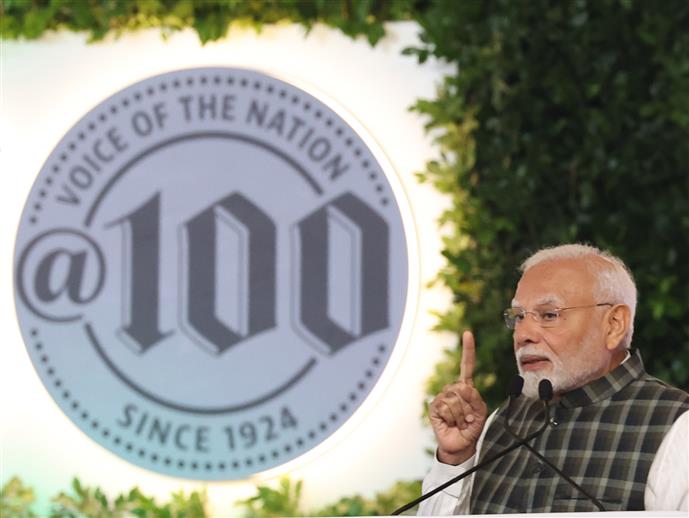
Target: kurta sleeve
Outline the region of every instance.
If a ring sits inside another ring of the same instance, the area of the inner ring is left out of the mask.
[[[652,463],[645,489],[644,500],[646,510],[667,511],[689,511],[689,411],[682,414],[675,422],[663,440]]]

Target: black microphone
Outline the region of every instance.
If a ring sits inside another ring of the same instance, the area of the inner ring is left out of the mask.
[[[543,379],[539,383],[538,388],[539,400],[550,402],[553,397],[553,390],[552,383],[547,379]]]
[[[500,458],[506,455],[542,434],[546,429],[548,425],[549,413],[549,408],[548,404],[552,396],[552,386],[548,400],[543,399],[545,410],[545,417],[543,425],[535,432],[522,439],[505,449],[486,459],[465,472],[460,474],[405,505],[394,511],[391,515],[398,515],[412,508],[427,499],[453,484],[458,482]],[[510,414],[512,401],[521,394],[522,386],[516,387],[513,382],[507,404],[507,415]],[[517,396],[512,397],[514,392],[518,392]],[[523,385],[523,378],[520,383]]]
[[[524,443],[524,446],[542,462],[547,465],[595,504],[600,511],[606,511],[601,502],[585,490],[578,484],[542,455],[528,443]],[[542,379],[539,383],[538,391],[540,400],[550,401],[553,396],[553,390],[551,382],[546,379]],[[523,378],[517,375],[513,378],[511,392],[511,397],[515,399],[521,395],[524,382]],[[508,412],[506,412],[505,425],[506,430],[514,439],[521,440],[521,438],[513,429],[510,423],[510,415],[508,406]]]
[[[515,399],[519,397],[522,393],[524,382],[524,378],[518,375],[513,377],[512,382],[510,388],[510,397]],[[549,401],[552,397],[548,399]],[[540,396],[540,391],[539,394]]]

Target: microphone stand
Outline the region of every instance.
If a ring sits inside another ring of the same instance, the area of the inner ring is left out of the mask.
[[[547,465],[595,504],[600,511],[606,511],[601,502],[553,464],[528,443],[524,442],[524,446],[542,462]],[[514,431],[510,423],[511,411],[510,405],[508,405],[505,417],[505,429],[511,436],[519,441],[523,439]],[[546,412],[546,425],[549,418],[549,407],[548,402],[552,397],[552,387],[550,390],[550,397],[548,401],[544,401]],[[543,400],[543,394],[539,383],[539,395]],[[519,394],[515,394],[517,398],[520,394],[522,390],[519,390]],[[513,398],[514,393],[510,397],[510,403]],[[541,380],[542,383],[548,380]]]
[[[408,510],[453,484],[458,482],[469,476],[475,472],[527,443],[543,433],[546,429],[548,425],[549,413],[549,408],[548,401],[544,401],[546,413],[546,418],[543,425],[537,431],[522,439],[505,449],[495,454],[476,465],[472,468],[458,475],[414,500],[394,511],[391,515],[398,515]],[[512,398],[508,400],[507,412],[509,412]]]

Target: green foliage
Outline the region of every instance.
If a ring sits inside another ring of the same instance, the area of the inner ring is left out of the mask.
[[[294,484],[287,476],[280,479],[278,488],[274,489],[268,486],[258,486],[256,495],[246,500],[238,502],[238,505],[244,507],[247,511],[247,517],[291,517],[304,515],[299,510],[302,487],[302,481],[298,481]]]
[[[136,487],[110,501],[100,488],[83,486],[76,477],[72,482],[72,492],[68,494],[62,492],[52,499],[51,518],[128,518],[133,516],[140,518],[205,518],[209,515],[206,509],[207,498],[204,493],[193,492],[187,496],[182,492],[173,493],[169,501],[163,504],[157,504],[154,499],[143,494]],[[257,495],[236,503],[248,517],[341,516],[387,515],[397,508],[419,496],[421,492],[421,481],[398,482],[385,491],[377,493],[371,500],[358,495],[343,497],[334,503],[316,511],[306,512],[301,508],[302,481],[293,482],[287,476],[279,480],[277,489],[267,486],[257,486]],[[35,500],[33,490],[14,477],[0,491],[0,517],[5,518],[36,518],[35,514],[30,509]]]
[[[4,485],[0,491],[0,517],[15,518],[34,518],[37,516],[32,512],[31,507],[35,501],[35,496],[32,489],[25,486],[19,478],[13,477]]]
[[[441,220],[447,230],[443,252],[448,262],[437,278],[454,292],[456,305],[440,319],[438,328],[454,331],[469,327],[477,333],[477,367],[480,384],[491,406],[502,400],[515,369],[509,332],[501,328],[501,311],[511,300],[521,260],[540,247],[575,241],[590,242],[623,257],[635,274],[640,294],[634,344],[642,350],[648,371],[685,390],[689,387],[689,138],[689,3],[683,0],[654,3],[628,0],[562,1],[550,0],[435,1],[417,18],[423,29],[420,48],[406,50],[423,62],[431,55],[457,64],[459,73],[446,77],[435,100],[419,101],[414,109],[428,116],[428,128],[434,130],[442,157],[419,176],[451,196],[454,204]],[[428,386],[431,393],[456,376],[457,352],[449,352]]]
[[[64,29],[89,32],[91,41],[101,40],[108,34],[120,35],[125,32],[154,27],[160,28],[164,37],[190,26],[196,31],[202,43],[217,40],[226,36],[232,23],[261,30],[262,25],[289,22],[302,24],[308,29],[318,22],[337,28],[351,37],[363,35],[374,45],[384,34],[383,22],[393,20],[410,19],[414,0],[145,0],[110,1],[94,0],[3,0],[0,4],[0,34],[7,39],[25,38],[30,39],[39,38],[47,31]]]
[[[406,481],[396,482],[391,488],[376,494],[371,500],[358,495],[342,497],[334,503],[314,511],[305,511],[300,504],[302,481],[293,482],[286,476],[279,481],[278,489],[274,489],[268,486],[258,486],[256,495],[246,500],[238,502],[239,506],[245,508],[248,517],[254,518],[263,517],[323,516],[369,516],[388,515],[393,511],[421,494],[421,481]]]
[[[320,516],[378,516],[389,515],[396,509],[421,495],[421,481],[417,480],[414,481],[398,481],[390,488],[382,492],[376,493],[372,499],[367,499],[359,495],[347,497],[343,497],[333,504],[320,509],[315,515]]]
[[[187,496],[181,491],[172,494],[169,502],[158,505],[154,499],[145,495],[136,487],[125,494],[121,494],[111,501],[107,497],[100,488],[83,487],[76,477],[72,482],[72,494],[62,492],[52,499],[53,505],[50,516],[54,518],[79,518],[85,516],[95,518],[122,518],[134,516],[141,518],[204,518],[208,515],[205,508],[207,499],[204,493],[193,492]]]

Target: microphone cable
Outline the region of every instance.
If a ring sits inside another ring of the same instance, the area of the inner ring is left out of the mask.
[[[563,472],[528,443],[524,443],[524,446],[542,462],[547,465],[563,478],[571,485],[593,502],[596,507],[601,511],[607,511],[600,501],[584,489],[576,482]],[[551,382],[546,379],[542,379],[539,383],[538,392],[539,390],[539,399],[550,401],[553,396],[553,391]],[[524,382],[524,379],[518,375],[513,378],[510,397],[516,399],[521,395]],[[514,438],[521,441],[521,437],[515,432],[510,423],[511,414],[510,410],[510,406],[508,406],[505,417],[505,430]],[[546,406],[547,415],[546,416],[546,423],[549,419],[549,407]]]
[[[509,453],[544,433],[548,425],[549,413],[549,402],[552,397],[552,385],[548,400],[543,400],[545,408],[546,417],[542,426],[535,432],[522,439],[479,463],[470,469],[456,476],[412,501],[397,509],[391,515],[393,516],[398,515],[408,510],[453,484],[458,482],[469,476],[475,472]],[[507,412],[509,415],[511,403],[513,399],[511,396],[507,403]]]

